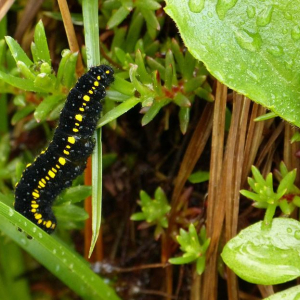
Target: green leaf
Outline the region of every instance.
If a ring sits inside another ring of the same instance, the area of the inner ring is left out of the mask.
[[[265,300],[299,300],[300,292],[300,287],[299,285],[282,291],[272,295],[270,297],[262,299]]]
[[[66,221],[70,220],[75,221],[83,221],[89,218],[89,216],[87,212],[81,207],[71,204],[69,205],[53,206],[53,211],[58,221],[59,224],[59,220],[63,220]]]
[[[68,188],[65,193],[63,193],[60,197],[60,201],[55,200],[55,205],[67,202],[76,203],[81,201],[91,195],[91,186],[85,186],[79,185],[77,186]]]
[[[121,6],[111,17],[108,21],[107,24],[107,29],[110,29],[117,26],[118,25],[129,15],[130,11],[123,6]]]
[[[272,220],[272,225],[266,229],[262,229],[263,222],[262,221],[250,226],[243,230],[235,237],[227,243],[222,252],[222,257],[225,263],[239,276],[246,281],[257,284],[270,285],[286,282],[296,278],[300,276],[300,259],[299,255],[300,247],[300,223],[294,219],[276,218]]]
[[[58,278],[84,299],[115,300],[120,299],[111,288],[105,284],[103,280],[91,270],[84,260],[80,258],[78,254],[65,247],[62,242],[56,240],[27,219],[0,201],[0,230],[14,241],[43,265]],[[23,232],[18,231],[17,228],[20,228]],[[28,236],[33,237],[28,240]]]
[[[15,41],[12,37],[8,36],[6,36],[5,39],[8,46],[10,50],[12,55],[14,58],[16,63],[19,61],[23,62],[27,67],[29,67],[33,65],[33,63],[28,57],[24,51],[20,46],[17,41]]]
[[[50,54],[45,33],[44,27],[42,21],[40,20],[36,26],[34,36],[36,56],[37,60],[41,60],[48,63],[50,65],[51,65],[51,61]]]
[[[191,183],[196,184],[194,183],[199,183],[204,182],[209,180],[209,172],[205,171],[198,171],[190,175],[188,179]]]
[[[39,92],[43,91],[39,87],[35,86],[33,81],[28,79],[24,79],[17,77],[11,75],[0,71],[0,79],[1,79],[7,83],[17,88],[27,91]]]
[[[33,105],[29,105],[25,107],[20,110],[17,111],[13,116],[11,121],[12,125],[14,125],[19,121],[27,116],[32,112],[33,112],[35,108],[34,107]]]
[[[127,100],[123,102],[115,108],[110,111],[101,118],[98,123],[97,128],[101,127],[122,115],[132,108],[140,102],[140,99],[133,97],[132,97]]]
[[[297,58],[298,54],[300,34],[300,27],[294,20],[300,20],[300,5],[298,1],[293,1],[288,3],[284,0],[271,0],[267,2],[259,0],[214,0],[210,1],[180,0],[166,0],[167,5],[165,10],[175,21],[186,46],[196,59],[203,61],[213,76],[231,88],[268,108],[286,120],[300,127],[300,103],[299,98],[300,90],[299,81],[300,63]]]
[[[53,109],[61,100],[65,98],[65,95],[52,95],[47,97],[39,104],[34,113],[34,116],[37,122],[44,121],[48,116]]]

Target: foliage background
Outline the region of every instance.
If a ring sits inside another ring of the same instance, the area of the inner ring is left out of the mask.
[[[112,64],[118,76],[105,101],[104,114],[99,124],[103,129],[103,216],[101,232],[93,255],[89,260],[93,271],[105,278],[122,299],[257,299],[271,295],[274,291],[274,287],[251,285],[239,279],[225,267],[219,256],[219,249],[241,229],[262,218],[264,213],[253,208],[250,201],[240,196],[239,189],[248,188],[246,180],[254,163],[264,175],[277,166],[283,158],[289,170],[299,166],[299,161],[294,155],[299,148],[299,144],[289,142],[297,129],[276,118],[254,123],[255,118],[264,114],[267,110],[227,88],[209,74],[202,63],[195,60],[182,43],[175,24],[163,11],[163,1],[124,1],[112,0],[99,2],[99,17],[101,62]],[[78,76],[83,73],[90,54],[85,47],[81,1],[68,1],[77,40],[83,61],[75,54],[62,50],[73,47],[67,39],[58,4],[53,1],[20,1],[15,2],[8,11],[2,6],[1,11],[5,16],[0,25],[1,39],[6,35],[12,36],[34,62],[34,67],[26,68],[26,58],[18,57],[25,65],[16,63],[6,45],[18,52],[12,40],[1,41],[1,71],[17,78],[27,78],[26,85],[16,88],[16,79],[9,84],[1,76],[0,123],[1,138],[0,143],[1,162],[0,175],[1,202],[12,208],[14,186],[27,162],[31,162],[50,140],[66,95]],[[91,238],[90,223],[84,221],[87,217],[81,200],[90,194],[90,189],[82,186],[85,179],[81,177],[73,183],[73,188],[61,196],[54,205],[60,224],[54,239],[24,223],[5,206],[0,212],[7,217],[1,220],[0,259],[0,299],[77,299],[81,297],[88,299],[118,299],[113,291],[105,287],[99,276],[90,271],[81,256],[87,259]],[[208,250],[206,271],[198,276],[195,264],[176,266],[167,266],[168,258],[182,254],[175,237],[181,228],[188,229],[190,223],[195,223],[198,231],[206,225],[211,242]],[[131,222],[130,217],[141,209],[137,204],[142,189],[152,197],[159,186],[163,189],[171,208],[167,214],[168,228],[149,226],[155,224]],[[33,38],[38,49],[45,47],[45,41],[39,40],[38,36],[43,36],[39,19],[43,21],[49,49],[48,65],[42,65],[38,58],[48,51],[37,52],[31,43]],[[33,237],[33,241],[29,240],[12,225],[11,221]],[[21,250],[11,239],[26,249],[32,256]],[[57,265],[65,269],[59,274],[54,272]],[[64,72],[59,73],[61,62],[65,61]],[[85,209],[91,215],[90,204],[86,201]],[[193,178],[187,180],[195,171],[202,171]],[[88,168],[85,183],[90,181]]]

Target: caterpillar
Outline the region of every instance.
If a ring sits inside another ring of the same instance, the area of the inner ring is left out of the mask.
[[[54,231],[57,222],[52,209],[53,202],[63,189],[69,187],[74,179],[83,172],[86,167],[87,158],[91,155],[95,145],[95,141],[92,137],[99,119],[102,106],[100,102],[106,95],[106,89],[114,80],[114,70],[109,66],[102,65],[91,68],[87,73],[80,77],[75,85],[70,91],[68,95],[64,106],[60,114],[58,125],[54,133],[53,139],[46,150],[42,151],[38,157],[33,162],[28,164],[22,174],[20,181],[16,184],[14,209],[45,231],[50,234]]]

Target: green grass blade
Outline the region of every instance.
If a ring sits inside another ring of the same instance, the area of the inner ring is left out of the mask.
[[[0,230],[14,241],[27,252],[30,254],[63,282],[84,299],[107,300],[118,300],[119,298],[111,288],[105,284],[101,278],[91,271],[87,264],[74,252],[62,245],[62,243],[46,233],[20,214],[0,201]],[[17,228],[20,228],[23,232],[18,231]]]
[[[97,240],[99,233],[101,221],[102,195],[102,154],[101,131],[97,130],[94,135],[95,140],[96,144],[92,157],[92,239],[90,248],[89,253],[89,257],[93,250]],[[85,38],[87,59],[88,67],[94,66],[100,64],[99,37],[98,10],[98,0],[82,0],[83,13],[83,17],[85,32]]]

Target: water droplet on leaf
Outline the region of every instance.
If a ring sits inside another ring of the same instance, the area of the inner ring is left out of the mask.
[[[222,20],[224,19],[227,12],[229,10],[233,8],[237,2],[237,0],[218,0],[216,7],[216,11],[220,20]]]
[[[252,33],[248,31],[244,30],[238,30],[236,31],[235,32],[235,38],[240,47],[244,49],[248,50],[252,52],[255,52],[259,50],[261,46],[262,42],[261,38],[259,34],[260,33]]]
[[[272,16],[273,8],[273,6],[268,6],[263,9],[263,10],[258,13],[258,18],[257,16],[256,22],[258,26],[265,26],[269,24],[271,20]]]
[[[297,25],[293,27],[291,33],[291,37],[292,35],[293,40],[295,40],[295,41],[300,39],[300,29],[299,25]]]
[[[189,0],[188,4],[189,8],[191,11],[191,12],[195,13],[199,13],[203,10],[204,6],[205,0]]]
[[[254,17],[256,13],[255,8],[255,7],[250,5],[248,6],[247,7],[247,15],[249,18],[253,18]]]

